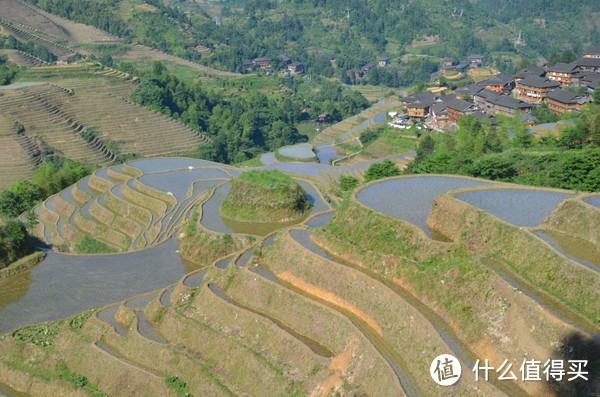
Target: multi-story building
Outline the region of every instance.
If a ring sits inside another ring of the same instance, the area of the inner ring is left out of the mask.
[[[571,85],[572,74],[576,71],[577,67],[575,63],[560,63],[560,62],[549,68],[548,69],[546,77],[550,80],[558,82],[563,86]]]
[[[586,49],[584,54],[584,58],[591,58],[600,59],[600,46],[591,46]]]
[[[588,101],[587,96],[579,95],[568,91],[562,90],[554,90],[556,91],[549,92],[546,97],[546,101],[548,105],[549,110],[559,115],[571,111],[576,111],[580,110]]]
[[[561,83],[538,77],[533,76],[529,76],[517,82],[516,83],[516,89],[518,98],[533,103],[541,103],[544,99],[548,92],[550,92],[560,87]]]

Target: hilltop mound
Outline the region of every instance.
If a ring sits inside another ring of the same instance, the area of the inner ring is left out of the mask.
[[[302,187],[290,177],[279,171],[273,170],[258,171],[254,170],[243,174],[231,182],[231,188],[219,210],[220,215],[226,218],[243,222],[249,221],[256,222],[285,222],[299,219],[307,213],[311,206]]]

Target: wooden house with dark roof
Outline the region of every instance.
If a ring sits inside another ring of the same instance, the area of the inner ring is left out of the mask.
[[[253,65],[257,66],[261,68],[266,68],[270,66],[270,61],[268,58],[260,57],[262,58],[257,58],[253,59]]]
[[[508,94],[511,92],[514,87],[514,77],[509,75],[504,74],[500,74],[495,76],[480,83],[482,85],[487,89],[501,93]]]
[[[579,111],[589,100],[587,96],[580,95],[561,89],[547,93],[546,100],[549,110],[559,115],[571,111]]]
[[[572,74],[576,71],[577,67],[575,63],[560,63],[560,62],[549,68],[548,69],[546,77],[550,80],[558,82],[563,86],[571,85],[571,80]]]
[[[584,71],[600,73],[600,58],[582,58],[578,60],[573,63],[576,65],[578,71]]]
[[[378,66],[388,66],[386,65],[390,62],[390,58],[386,56],[379,58],[378,62]]]
[[[475,104],[468,102],[462,100],[455,97],[448,100],[444,101],[447,109],[448,118],[450,122],[456,123],[460,117],[472,114],[478,110]]]
[[[471,54],[468,58],[469,66],[472,68],[478,68],[482,66],[484,57],[483,55],[475,54]]]
[[[585,50],[584,54],[584,58],[587,58],[600,59],[600,46],[590,46]]]
[[[449,57],[444,57],[443,59],[442,57],[443,66],[449,66],[453,65],[453,59]]]
[[[546,69],[536,66],[530,66],[528,67],[523,69],[518,72],[514,77],[515,82],[522,80],[527,77],[529,76],[540,77],[545,77],[546,73]]]
[[[519,98],[534,103],[541,103],[544,99],[548,92],[550,92],[560,87],[561,83],[542,78],[533,76],[529,76],[524,79],[516,83],[516,90]]]
[[[406,112],[408,116],[418,118],[425,118],[429,114],[430,108],[439,98],[439,97],[429,91],[425,91],[408,96],[402,99],[402,103],[406,108]]]
[[[281,60],[284,65],[287,65],[291,63],[291,59],[285,55],[281,54],[280,56]]]
[[[433,125],[439,130],[446,126],[450,121],[448,114],[447,107],[444,102],[435,102],[431,107],[431,114]]]
[[[375,63],[370,62],[372,63],[368,63],[360,68],[363,73],[368,73],[372,68],[376,66]]]
[[[472,101],[474,95],[486,88],[482,84],[478,84],[472,83],[456,91],[456,94],[459,99],[462,99],[468,101]]]
[[[292,75],[295,75],[303,73],[303,64],[300,62],[293,62],[288,65],[288,69]]]
[[[523,101],[491,90],[485,89],[473,95],[473,102],[483,111],[489,114],[494,114],[498,113],[510,116],[514,115],[518,111],[526,113],[530,112],[532,108],[532,105]]]

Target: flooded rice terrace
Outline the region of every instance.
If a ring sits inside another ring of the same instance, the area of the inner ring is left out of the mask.
[[[119,254],[97,255],[68,255],[50,252],[44,262],[36,267],[6,279],[0,279],[0,333],[5,333],[22,326],[65,318],[89,309],[105,306],[141,294],[169,286],[198,267],[183,261],[179,253],[179,244],[174,234],[176,221],[188,216],[195,201],[201,194],[220,184],[212,198],[203,205],[202,225],[210,230],[223,233],[245,233],[257,235],[265,235],[283,227],[301,223],[310,216],[331,209],[312,184],[304,181],[298,181],[305,190],[313,208],[305,218],[291,223],[256,224],[223,220],[217,212],[229,189],[228,180],[240,174],[240,170],[207,161],[191,159],[164,158],[135,161],[126,165],[139,171],[139,175],[122,182],[112,181],[107,168],[97,171],[94,176],[114,185],[108,189],[121,201],[128,201],[120,192],[123,186],[136,191],[135,179],[150,188],[167,193],[177,199],[177,205],[168,208],[162,219],[152,215],[152,223],[161,225],[160,237],[154,241],[165,241],[146,250]],[[47,200],[46,207],[55,213],[58,220],[55,225],[45,225],[44,234],[51,241],[51,227],[56,228],[53,233],[61,235],[65,223],[78,230],[73,222],[74,214],[78,212],[86,219],[95,221],[90,212],[91,205],[96,200],[103,208],[106,192],[99,195],[88,186],[89,176],[75,184],[79,189],[93,198],[80,207],[73,198],[72,187]],[[53,204],[58,196],[75,207],[75,212],[68,219],[58,215]],[[123,166],[112,166],[109,170],[123,175]],[[138,249],[137,240],[131,245],[134,251]]]
[[[184,263],[178,253],[179,245],[175,237],[164,243],[151,249],[128,254],[89,256],[84,257],[50,253],[45,261],[38,266],[14,277],[0,280],[0,333],[6,333],[21,326],[65,318],[86,310],[107,305],[136,295],[165,287],[177,281],[186,274],[197,269],[194,265]]]
[[[409,222],[421,228],[431,238],[431,233],[426,224],[434,199],[441,194],[454,189],[489,185],[489,183],[458,177],[421,176],[397,179],[375,183],[360,191],[357,195],[357,200],[366,206],[384,214]]]

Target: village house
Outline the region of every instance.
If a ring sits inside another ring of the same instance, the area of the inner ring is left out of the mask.
[[[563,86],[571,85],[571,76],[575,71],[577,67],[574,62],[569,64],[559,62],[553,66],[548,68],[546,77],[550,80],[558,82]]]
[[[545,77],[546,73],[546,69],[536,66],[530,66],[528,67],[523,69],[517,73],[514,77],[515,83],[525,78],[530,76],[539,77]]]
[[[288,65],[288,70],[289,70],[291,75],[295,75],[303,73],[303,64],[300,62],[294,62]]]
[[[498,92],[499,93],[509,94],[514,87],[514,77],[504,74],[500,74],[495,76],[480,83],[486,89]]]
[[[582,58],[576,61],[575,60],[575,65],[578,71],[583,71],[600,73],[600,58]]]
[[[504,95],[495,91],[485,89],[473,95],[473,100],[479,109],[489,114],[493,114],[500,113],[509,116],[513,116],[518,111],[525,113],[531,112],[532,105],[521,100],[513,98],[507,95]]]
[[[406,112],[409,117],[420,118],[425,118],[429,113],[430,107],[440,98],[429,91],[425,91],[408,96],[402,99],[402,103],[406,108]]]
[[[247,60],[243,60],[241,64],[244,69],[251,69],[253,64],[251,61]]]
[[[588,101],[588,97],[560,89],[547,93],[546,100],[549,110],[559,115],[571,111],[579,111]]]
[[[374,67],[377,66],[373,63],[368,63],[362,67],[361,70],[362,72],[366,74],[367,73]]]
[[[260,68],[266,68],[270,66],[270,60],[267,58],[254,58],[252,62],[254,66],[258,66]]]
[[[455,92],[457,96],[460,99],[468,101],[472,101],[474,95],[485,89],[485,88],[482,84],[478,84],[472,83]]]
[[[69,63],[69,59],[66,57],[60,57],[57,61],[57,65],[68,65]]]
[[[330,114],[327,112],[322,112],[318,117],[318,122],[323,123],[328,122],[330,117]]]
[[[448,57],[444,57],[443,59],[442,57],[443,66],[449,66],[453,65],[453,59]]]
[[[471,68],[478,68],[482,66],[483,62],[484,56],[477,54],[471,54],[473,55],[469,55],[468,59],[469,65]]]
[[[555,82],[547,79],[533,76],[529,76],[524,79],[517,82],[516,85],[516,90],[519,98],[534,103],[541,103],[544,99],[548,92],[555,90],[561,86],[560,82]]]
[[[387,66],[390,60],[390,58],[386,56],[382,57],[378,60],[378,66]]]
[[[478,110],[475,104],[468,102],[462,100],[454,97],[444,101],[447,109],[447,115],[450,122],[456,123],[460,117],[472,114]]]
[[[438,130],[442,130],[444,126],[446,126],[450,121],[448,114],[447,107],[444,102],[436,102],[431,108],[431,113],[434,129]]]
[[[591,58],[600,59],[600,46],[591,46],[586,49],[584,54],[584,58]]]

